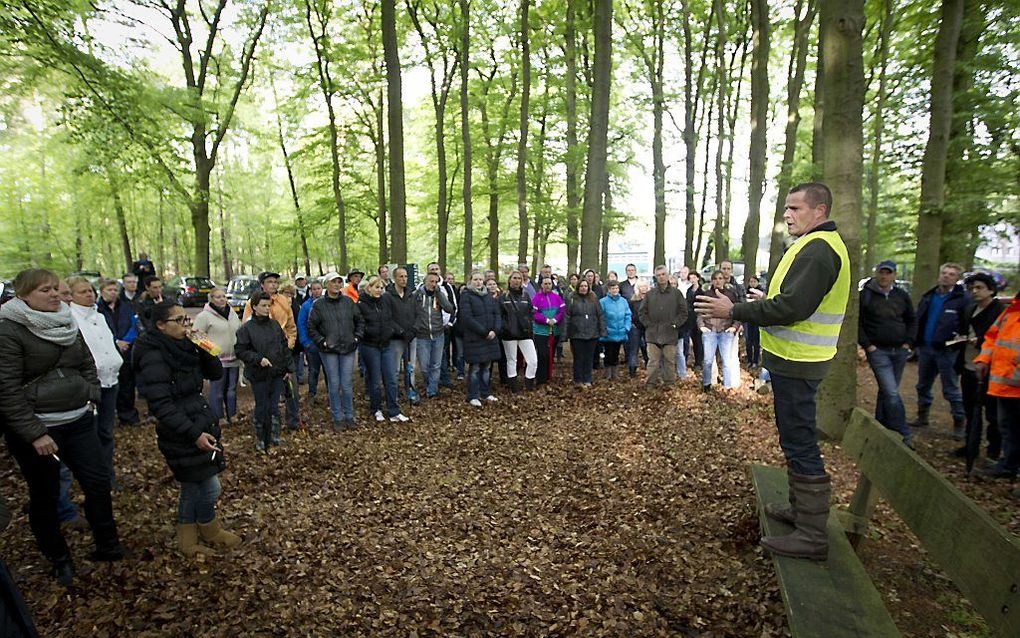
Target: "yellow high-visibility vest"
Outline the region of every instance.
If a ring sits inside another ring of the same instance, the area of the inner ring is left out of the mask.
[[[826,241],[841,259],[841,266],[836,281],[811,316],[804,320],[789,325],[761,327],[761,348],[786,360],[802,362],[821,362],[830,360],[836,355],[839,336],[850,293],[850,262],[846,246],[837,231],[815,231],[794,242],[784,255],[777,267],[770,282],[767,298],[771,299],[779,294],[784,279],[799,252],[812,241]]]

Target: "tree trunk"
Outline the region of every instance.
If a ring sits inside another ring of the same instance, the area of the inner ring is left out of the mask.
[[[529,16],[530,0],[521,0],[520,17],[521,58],[522,80],[516,178],[516,188],[519,229],[518,248],[518,263],[527,263],[529,222],[527,207],[527,190],[526,173],[528,146],[529,110],[531,74],[529,31]]]
[[[697,230],[697,241],[695,251],[695,269],[698,265],[698,259],[701,255],[704,242],[704,226],[706,218],[708,186],[708,179],[710,166],[710,162],[712,154],[708,140],[706,138],[705,147],[705,160],[702,175],[703,181],[701,191],[700,213],[696,228]],[[715,91],[714,84],[712,90],[708,92],[709,97],[706,106],[706,130],[710,131],[712,126],[713,106],[714,101],[713,97]],[[707,261],[707,253],[704,260]]]
[[[461,17],[461,40],[460,89],[460,112],[464,167],[464,176],[462,186],[464,226],[463,260],[465,277],[469,275],[473,265],[473,232],[471,139],[469,122],[468,85],[468,74],[470,67],[469,49],[470,41],[470,9],[468,0],[459,0]]]
[[[871,164],[868,176],[869,200],[864,265],[866,269],[875,265],[875,255],[877,240],[877,225],[882,143],[884,128],[885,107],[887,99],[887,73],[889,58],[890,41],[894,20],[894,0],[884,0],[883,15],[879,36],[878,64],[879,68],[879,82],[873,120],[873,141],[871,157]]]
[[[391,226],[392,231],[391,258],[397,263],[407,263],[407,235],[404,168],[401,73],[396,26],[395,0],[382,0],[381,21],[387,84],[387,105],[389,140],[389,163]]]
[[[606,179],[607,143],[612,72],[612,0],[594,0],[594,36],[595,46],[592,100],[581,230],[580,269],[598,268],[599,239],[601,227],[603,190]]]
[[[193,136],[194,153],[196,168],[196,190],[190,206],[191,220],[195,235],[194,251],[195,259],[193,275],[206,277],[210,276],[210,247],[209,200],[210,194],[211,172],[215,163],[205,155],[204,127],[196,127],[196,137],[200,128],[203,138],[199,144]]]
[[[157,206],[158,222],[157,246],[158,264],[156,271],[157,275],[161,273],[160,269],[166,267],[166,255],[164,237],[164,193],[161,187],[158,193],[158,208]],[[128,264],[128,270],[130,270],[130,264]]]
[[[751,19],[753,38],[751,80],[751,125],[750,148],[749,212],[744,226],[742,240],[742,251],[745,276],[757,273],[756,262],[759,240],[760,218],[760,207],[764,189],[767,144],[766,133],[768,117],[769,98],[768,61],[770,46],[770,30],[768,0],[751,0]]]
[[[565,89],[566,113],[566,147],[565,162],[567,213],[566,220],[567,273],[577,272],[579,246],[578,225],[578,214],[580,203],[577,178],[578,174],[577,97],[576,83],[577,71],[575,0],[566,0],[565,33],[564,53],[566,66]]]
[[[823,130],[825,150],[823,161],[825,169],[825,181],[832,191],[834,204],[829,217],[836,221],[850,258],[851,292],[840,334],[838,352],[827,376],[820,387],[817,400],[819,430],[838,440],[841,436],[856,401],[855,392],[847,392],[847,388],[856,388],[857,356],[858,299],[855,285],[859,274],[863,163],[863,109],[865,94],[862,45],[864,20],[864,0],[821,0],[820,27],[823,33],[825,68],[823,89],[827,104]]]
[[[718,22],[718,38],[716,44],[717,80],[716,84],[719,116],[717,127],[717,143],[715,169],[715,198],[716,212],[714,238],[715,256],[716,265],[728,258],[728,230],[726,223],[724,211],[723,188],[724,183],[723,172],[723,162],[724,144],[726,137],[726,94],[728,86],[727,67],[725,59],[725,48],[727,39],[726,28],[726,16],[723,5],[723,0],[716,0],[716,18]]]
[[[785,131],[785,143],[783,159],[777,183],[778,190],[770,242],[770,256],[768,272],[773,273],[783,254],[786,226],[784,220],[786,194],[792,186],[792,175],[797,145],[797,134],[800,122],[800,94],[803,87],[808,49],[808,39],[816,11],[815,0],[808,0],[806,12],[801,18],[803,0],[798,0],[794,18],[795,22],[793,46],[788,75],[790,79],[787,88],[787,115]]]
[[[654,36],[654,52],[651,58],[645,60],[650,63],[648,70],[650,79],[653,102],[653,136],[652,143],[654,192],[655,202],[655,230],[653,256],[653,261],[655,265],[665,264],[665,227],[666,213],[665,190],[665,176],[666,168],[663,156],[663,118],[665,107],[665,98],[663,89],[665,22],[662,0],[654,0],[651,7]]]
[[[278,140],[283,158],[290,191],[295,211],[304,266],[306,274],[310,272],[310,257],[308,247],[307,236],[297,188],[293,173],[290,157],[285,141],[282,118],[280,114],[280,107],[274,77],[270,71],[270,83],[275,105]],[[226,240],[224,235],[223,259],[225,266],[225,271],[230,272],[229,259],[226,247]],[[220,213],[221,233],[223,229],[223,207],[220,199]],[[336,185],[338,176],[335,172],[333,181]],[[345,238],[341,237],[341,242],[345,244]],[[228,278],[232,277],[228,273]]]
[[[735,133],[737,118],[742,96],[744,74],[748,53],[748,39],[746,29],[741,38],[740,55],[740,61],[735,92],[728,91],[727,99],[728,109],[727,121],[728,133],[725,140],[727,148],[724,163],[723,221],[722,225],[725,231],[727,253],[729,251],[729,239],[732,235],[731,220],[732,190],[732,182],[735,147]],[[737,55],[734,50],[729,67],[729,77],[733,77],[733,70]]]
[[[696,269],[697,256],[695,246],[695,223],[696,219],[695,198],[696,160],[697,138],[695,131],[697,104],[694,95],[694,86],[692,33],[690,23],[690,8],[688,0],[682,0],[682,14],[684,41],[684,78],[685,122],[683,134],[685,149],[685,228],[684,263],[691,270]],[[709,37],[710,29],[706,29],[706,42]]]
[[[381,89],[378,95],[380,108],[374,109],[376,133],[374,144],[376,171],[376,194],[379,263],[384,264],[389,263],[387,216],[385,135],[383,110],[384,98]],[[441,227],[439,231],[440,255],[442,266],[445,272],[447,229]]]
[[[234,276],[230,258],[229,243],[227,227],[228,219],[223,201],[222,172],[222,168],[217,174],[217,204],[221,246],[221,259],[223,266],[223,271],[225,279],[229,282]],[[303,228],[302,230],[302,242],[305,241]],[[307,246],[306,248],[306,257],[307,255]]]
[[[941,22],[935,45],[934,64],[931,83],[931,93],[929,135],[923,158],[922,169],[920,203],[916,233],[917,243],[912,294],[916,305],[925,291],[937,278],[942,234],[945,194],[945,179],[949,137],[952,121],[953,77],[958,43],[963,16],[964,0],[943,0]]]
[[[812,179],[817,182],[824,178],[824,142],[823,127],[825,112],[824,76],[825,72],[824,51],[824,40],[825,34],[823,29],[819,28],[816,64],[814,99],[814,113],[812,141]]]
[[[126,266],[125,272],[130,271],[133,261],[131,248],[127,228],[125,210],[121,199],[119,185],[115,176],[108,170],[107,175],[113,201],[124,258]]]

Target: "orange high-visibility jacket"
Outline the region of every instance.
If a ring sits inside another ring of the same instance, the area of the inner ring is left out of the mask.
[[[1020,294],[1018,294],[1007,308],[985,334],[981,352],[975,359],[975,363],[983,363],[989,366],[988,378],[989,382],[988,395],[1005,398],[1020,398]]]
[[[350,298],[356,303],[359,301],[359,292],[357,286],[352,284],[348,284],[343,291],[343,294]]]

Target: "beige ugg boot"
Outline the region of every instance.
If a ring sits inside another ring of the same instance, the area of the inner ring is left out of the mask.
[[[198,539],[199,533],[197,524],[192,523],[190,524],[178,524],[176,528],[179,547],[182,553],[187,557],[191,558],[198,554],[202,554],[208,556],[215,556],[215,551],[208,547],[200,544]]]
[[[199,523],[198,528],[201,538],[215,547],[233,548],[241,544],[242,540],[240,537],[222,528],[218,519],[216,518],[205,524]]]

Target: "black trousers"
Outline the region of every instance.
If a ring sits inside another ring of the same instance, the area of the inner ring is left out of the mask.
[[[975,372],[964,369],[961,378],[961,388],[964,406],[966,411],[968,440],[973,429],[979,429],[978,444],[980,445],[981,436],[980,432],[984,432],[988,442],[987,457],[995,460],[1000,456],[1002,448],[1002,440],[998,425],[997,409],[998,405],[996,397],[986,396],[987,385],[978,382]],[[982,423],[974,418],[977,414],[976,409],[979,402],[982,406],[982,413],[988,428],[982,428]]]
[[[594,355],[596,351],[597,343],[597,339],[585,339],[571,338],[570,342],[573,359],[573,381],[576,383],[592,383],[592,376]]]
[[[694,354],[694,361],[696,366],[703,366],[704,362],[704,348],[701,330],[696,328],[690,331],[690,337]]]
[[[605,353],[605,366],[615,366],[619,365],[619,360],[620,348],[622,344],[621,342],[605,342],[601,344],[603,346]]]
[[[118,389],[116,405],[117,416],[121,424],[132,425],[139,423],[140,417],[135,405],[136,393],[136,386],[132,363],[132,349],[130,348],[122,354],[125,360],[118,373]]]
[[[89,411],[86,415],[72,423],[48,428],[48,433],[58,446],[57,456],[71,470],[85,497],[84,506],[85,514],[92,531],[97,549],[111,549],[119,544],[117,531],[113,516],[109,471],[104,462],[93,413]],[[68,556],[69,551],[60,529],[57,513],[57,504],[60,490],[59,473],[60,463],[52,456],[39,456],[33,446],[8,430],[5,435],[8,448],[16,460],[29,487],[29,522],[40,550],[51,562]]]

